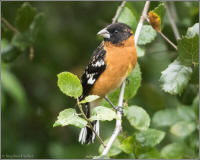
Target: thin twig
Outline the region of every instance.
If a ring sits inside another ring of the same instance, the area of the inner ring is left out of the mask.
[[[81,113],[84,119],[87,121],[90,128],[95,134],[95,135],[98,139],[99,141],[104,147],[105,149],[106,146],[101,138],[96,132],[93,127],[90,121],[85,114],[82,108],[82,106],[77,99],[77,103]]]
[[[29,56],[30,60],[33,60],[34,56],[34,49],[32,45],[30,48]]]
[[[105,96],[104,98],[115,110],[116,108],[114,104],[113,104],[107,96]]]
[[[137,28],[135,32],[135,38],[134,36],[135,42],[136,45],[137,43],[141,29],[143,25],[143,23],[147,16],[148,8],[149,10],[150,1],[146,1],[142,14],[140,18],[140,20],[138,24]]]
[[[15,33],[15,34],[20,33],[14,26],[9,23],[6,19],[2,17],[1,20],[9,29]],[[34,47],[32,46],[31,45],[29,49],[30,53],[29,51],[29,57],[31,61],[34,57]]]
[[[5,24],[6,24],[9,29],[15,33],[19,33],[19,31],[12,25],[4,18],[2,16],[1,21]]]
[[[177,46],[172,42],[160,31],[161,32],[157,32],[169,43],[177,50]]]
[[[175,36],[176,40],[181,39],[180,36],[180,34],[176,25],[175,20],[175,16],[172,15],[172,7],[171,9],[172,5],[171,4],[169,8],[169,4],[170,3],[166,2],[166,9],[168,17],[169,20],[173,31]],[[174,5],[173,7],[173,12],[176,12]]]
[[[123,1],[120,6],[119,6],[113,19],[112,20],[112,25],[114,22],[115,24],[120,14],[121,13],[124,6],[126,2],[127,1]]]
[[[122,113],[119,111],[117,111],[117,116],[118,114],[119,119],[116,120],[116,125],[114,131],[107,144],[106,147],[102,153],[102,155],[107,155],[112,145],[120,132],[122,128],[122,123],[121,119],[122,117]],[[139,23],[137,27],[135,35],[137,35],[137,38],[135,40],[135,45],[137,45],[137,41],[142,27],[143,23],[144,20],[147,15],[148,10],[150,3],[150,1],[147,1],[145,4]],[[118,102],[118,106],[121,107],[123,106],[123,102],[125,87],[125,82],[124,80],[121,86],[120,94]]]

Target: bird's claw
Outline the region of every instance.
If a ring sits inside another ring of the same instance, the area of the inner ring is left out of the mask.
[[[123,113],[123,107],[121,106],[117,106],[116,105],[115,110],[121,113],[122,115]]]
[[[130,82],[129,78],[126,78],[126,79],[127,84],[131,83]]]

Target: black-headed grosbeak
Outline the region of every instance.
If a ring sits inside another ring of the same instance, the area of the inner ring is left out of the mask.
[[[90,115],[90,108],[97,106],[102,98],[103,98],[109,93],[119,87],[123,81],[127,78],[128,74],[133,70],[135,66],[137,61],[137,57],[136,48],[134,42],[134,37],[133,33],[131,29],[128,25],[121,23],[116,23],[110,25],[98,32],[97,36],[98,35],[103,36],[104,40],[97,48],[94,52],[88,65],[86,68],[84,73],[81,78],[81,82],[83,87],[83,94],[79,98],[79,100],[83,100],[86,96],[91,95],[97,95],[101,98],[93,102],[86,104],[86,115],[89,119]],[[95,135],[90,128],[86,127],[81,130],[79,137],[79,142],[88,144],[89,143],[94,142]],[[99,133],[99,121],[94,121],[92,124],[98,135]]]

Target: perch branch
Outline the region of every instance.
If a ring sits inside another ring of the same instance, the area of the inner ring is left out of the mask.
[[[88,123],[88,125],[93,132],[94,132],[96,137],[97,137],[99,141],[104,147],[105,149],[106,146],[101,138],[96,132],[93,127],[90,121],[85,114],[82,108],[82,106],[77,99],[77,103],[81,113],[83,117]]]
[[[122,113],[119,111],[117,111],[117,116],[118,114],[119,119],[116,120],[116,125],[113,133],[107,144],[102,153],[102,155],[107,155],[111,147],[121,130],[122,126],[122,122],[121,117],[122,119]],[[137,42],[141,29],[143,25],[143,22],[145,18],[147,15],[148,10],[150,3],[150,1],[146,1],[139,23],[137,27],[135,35],[137,35],[137,40],[135,37],[135,44],[136,46]],[[123,102],[125,87],[125,81],[123,81],[123,84],[122,82],[120,93],[118,102],[118,106],[123,106]]]
[[[121,5],[119,6],[113,19],[112,20],[112,24],[116,22],[117,20],[117,19],[121,13],[124,6],[126,2],[127,1],[122,1]]]
[[[109,151],[111,147],[118,135],[122,127],[122,121],[121,123],[122,113],[118,111],[117,110],[117,114],[119,118],[120,119],[116,120],[116,125],[113,133],[106,146],[106,147],[103,152],[102,155],[106,155]],[[122,106],[123,102],[124,93],[125,87],[125,80],[122,84],[119,98],[118,105],[118,106]]]
[[[138,24],[137,28],[135,32],[135,44],[137,44],[137,43],[141,29],[143,25],[143,23],[147,16],[148,8],[149,10],[150,1],[146,1],[142,14],[140,18],[140,20]]]

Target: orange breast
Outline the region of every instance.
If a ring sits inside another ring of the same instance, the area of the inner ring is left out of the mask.
[[[134,38],[132,35],[129,39],[123,42],[123,45],[118,46],[114,45],[109,42],[104,42],[104,48],[106,51],[105,60],[106,64],[106,68],[104,72],[103,72],[95,83],[90,93],[91,94],[95,95],[99,95],[100,97],[104,97],[105,95],[119,87],[123,81],[133,69],[135,67],[137,60],[137,56],[136,49],[134,43]]]

